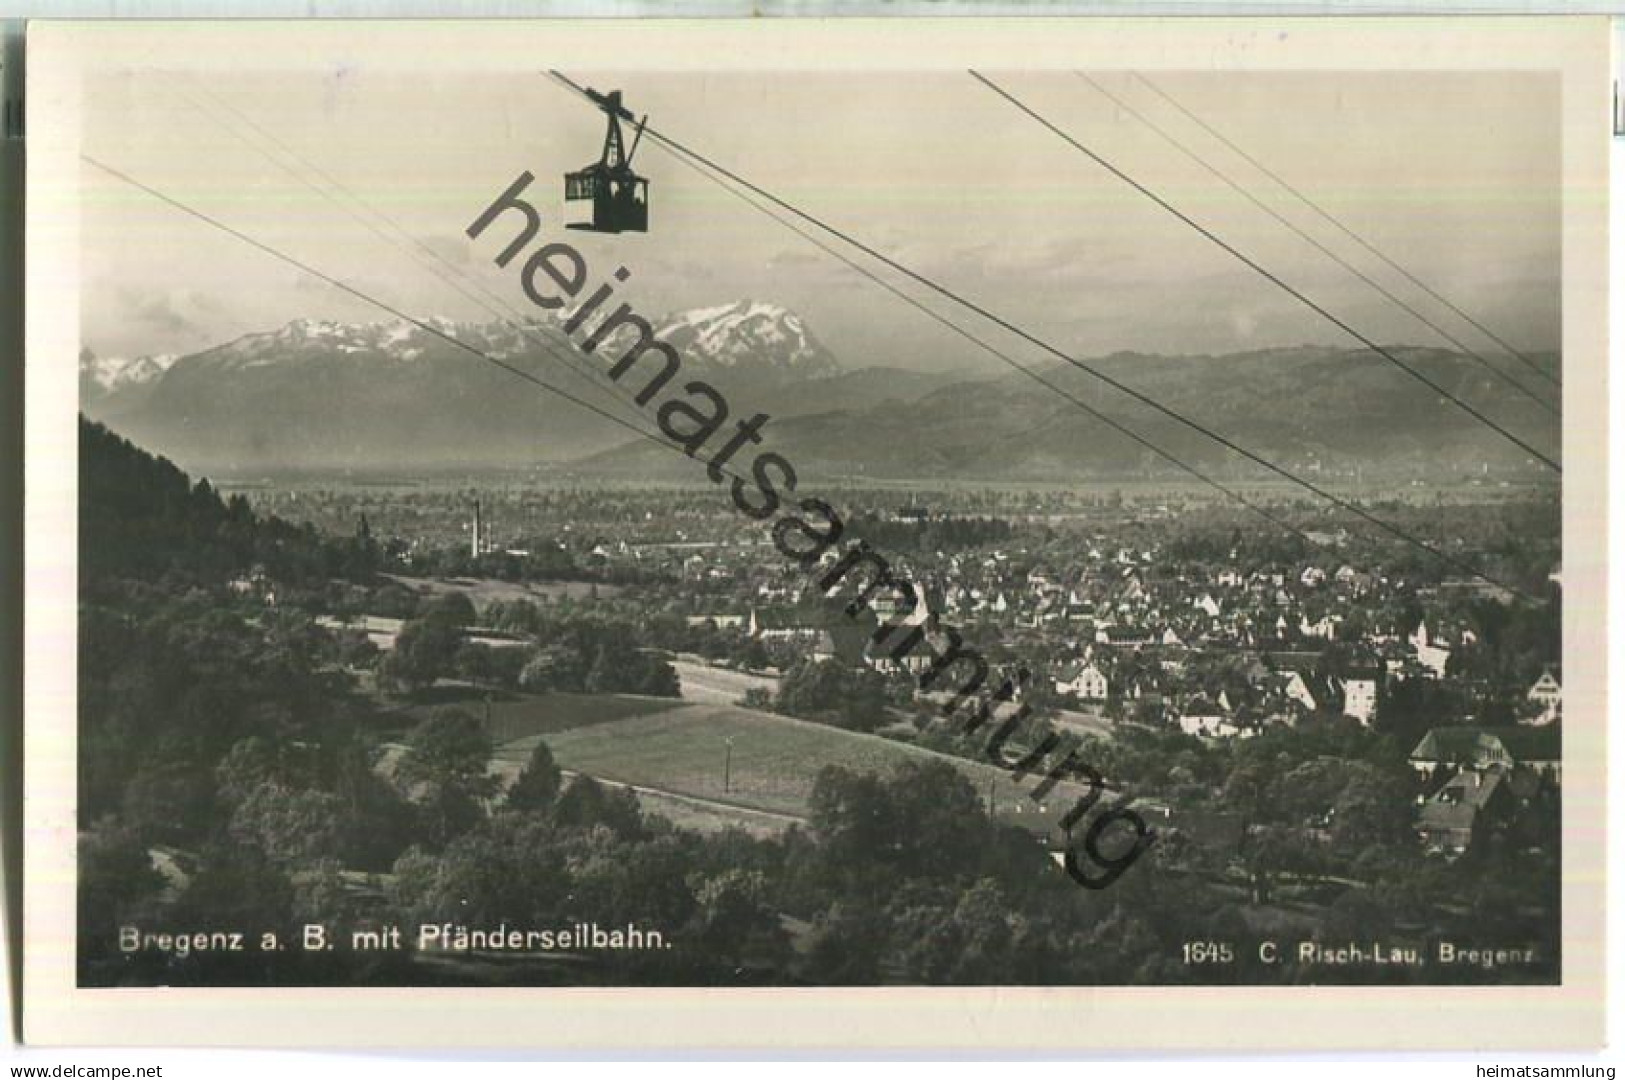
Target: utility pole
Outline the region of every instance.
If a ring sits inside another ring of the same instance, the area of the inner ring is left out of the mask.
[[[724,781],[723,790],[725,794],[729,793],[731,789],[731,754],[733,738],[729,736],[725,738],[725,750]]]

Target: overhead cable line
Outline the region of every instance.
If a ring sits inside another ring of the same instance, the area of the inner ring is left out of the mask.
[[[1142,437],[1119,422],[1103,414],[1065,390],[929,308],[813,234],[778,216],[773,210],[666,147],[658,147],[671,158],[824,251],[931,318],[983,348],[1003,357],[1011,366],[1090,413],[1104,423],[1255,512],[1268,521],[1291,532],[1313,545],[1314,541],[1306,533]],[[442,256],[403,229],[387,215],[370,206],[367,201],[244,114],[211,94],[213,100],[295,159],[434,258],[444,261]],[[258,146],[254,148],[304,185],[327,198],[329,194],[292,171]],[[480,301],[458,286],[457,281],[436,274],[478,305]],[[390,240],[365,220],[357,218],[383,240]],[[458,269],[447,262],[447,267],[455,274]],[[502,300],[492,297],[495,302],[506,305]],[[347,207],[339,208],[355,216]]]
[[[1062,360],[1294,484],[1400,540],[1476,578],[1530,600],[1536,599],[1517,587],[1501,581],[1384,519],[1271,461],[1151,398],[1146,394],[1078,360],[1007,319],[883,253],[841,229],[796,206],[647,124],[645,136],[707,167],[798,218],[839,239],[868,256]],[[584,88],[560,72],[552,71],[548,73],[584,99],[591,101]]]
[[[1543,410],[1554,416],[1558,414],[1557,407],[1530,389],[1415,308],[1251,192],[1243,185],[1184,145],[1173,135],[1085,72],[1077,71],[1076,75],[1120,109],[1149,129],[1177,151],[1236,192],[1254,206],[1291,231],[1331,260],[1438,335],[1491,374],[1506,383]]]
[[[1402,360],[1292,285],[1100,155],[989,78],[972,70],[971,75],[1030,118],[1187,225],[1283,291],[1439,395],[1555,472],[1563,472],[1560,464]]]
[[[1300,190],[1142,74],[1132,71],[1133,76],[1208,133],[1373,255],[1479,331],[1535,374],[1556,386],[1561,386],[1561,378],[1533,360],[1473,316],[1412,273]]]
[[[81,160],[183,213],[386,313],[411,324],[451,345],[632,432],[642,438],[686,459],[693,460],[684,449],[589,401],[448,333],[431,323],[412,315],[348,282],[333,276],[155,188],[89,155],[81,154]],[[744,483],[754,482],[724,465],[711,464],[730,477]]]
[[[1081,408],[1109,426],[1283,529],[1290,531],[1312,545],[1314,541],[1306,533],[1139,435],[1133,431],[939,314],[829,244],[782,217],[747,194],[666,147],[658,147],[672,159],[779,224],[787,228],[943,326],[1005,360],[1011,366]],[[445,265],[453,275],[461,270],[326,171],[217,95],[205,91],[216,105],[228,111],[270,143],[314,173],[424,253]],[[358,221],[384,241],[399,247],[391,238],[264,149],[231,132],[302,185],[306,186]],[[426,266],[430,271],[491,314],[498,313],[469,292],[455,279]],[[506,302],[493,295],[490,300],[513,312]],[[204,112],[197,100],[187,97],[194,108]],[[545,348],[552,343],[537,338]],[[523,331],[528,329],[522,323],[514,324]],[[470,283],[486,292],[476,281]]]
[[[351,189],[241,111],[204,88],[208,97],[281,151],[310,170],[412,246],[408,249],[385,233],[373,222],[345,205],[330,192],[306,178],[265,149],[208,112],[197,99],[185,94],[188,103],[298,182],[365,227],[379,239],[411,257],[426,270],[489,315],[527,337],[601,395],[627,407],[635,415],[642,415],[630,393],[614,383],[608,383],[574,351],[553,341],[530,325],[515,308]],[[425,255],[444,270],[426,261]],[[485,301],[471,289],[485,295]]]
[[[550,384],[496,358],[360,290],[172,198],[142,182],[91,157],[82,155],[88,163],[181,211],[386,312],[415,325],[453,345],[622,426],[674,452],[686,456],[681,449]],[[674,158],[754,208],[779,222],[952,330],[991,351],[996,349],[927,307],[815,237],[778,217],[773,212],[682,158]],[[1302,530],[1173,457],[1109,417],[1095,413],[1105,423],[1185,469],[1274,524],[1293,533],[1312,545],[1315,541]],[[1036,373],[1022,367],[1034,379],[1091,412],[1096,411]],[[720,470],[735,479],[744,480],[738,474],[723,466]]]
[[[664,145],[656,144],[658,149],[766,217],[789,230],[908,305],[1086,412],[1091,416],[1271,523],[1315,546],[1316,542],[1307,532],[1151,441],[1123,423],[1102,412],[985,340],[936,311],[844,253],[781,215],[768,205]]]

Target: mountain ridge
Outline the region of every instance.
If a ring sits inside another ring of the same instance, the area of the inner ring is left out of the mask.
[[[510,367],[535,374],[644,430],[653,430],[655,414],[625,402],[637,381],[618,388],[605,377],[617,338],[584,355],[555,321],[462,323],[437,317],[425,328],[404,320],[357,324],[302,318],[185,356],[108,361],[85,349],[80,358],[82,408],[190,467],[227,474],[244,470],[568,464],[591,473],[680,469],[688,463],[601,416],[545,393],[515,393],[514,375],[452,346],[440,333],[465,342]],[[1174,466],[1020,373],[920,372],[885,365],[845,368],[797,313],[762,301],[745,300],[673,313],[652,322],[656,336],[682,356],[684,376],[709,379],[739,419],[759,410],[773,417],[765,429],[770,449],[838,471],[904,475],[1078,476],[1178,471]],[[1525,456],[1371,351],[1301,344],[1217,355],[1170,357],[1123,350],[1086,362],[1101,375],[1126,384],[1269,458],[1309,468],[1468,466],[1521,470]],[[1234,467],[1236,455],[1068,363],[1034,367],[1034,374],[1195,465]],[[1552,442],[1552,418],[1464,357],[1442,349],[1397,347],[1399,357],[1441,387],[1542,446]]]

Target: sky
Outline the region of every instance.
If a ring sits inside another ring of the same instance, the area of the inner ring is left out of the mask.
[[[88,76],[84,152],[414,316],[486,321],[496,317],[418,265],[396,226],[523,311],[517,267],[496,268],[497,229],[472,242],[463,230],[524,170],[548,237],[577,245],[595,283],[626,266],[619,297],[647,316],[750,298],[795,309],[845,365],[993,371],[999,364],[645,140],[634,164],[651,182],[651,231],[607,237],[561,229],[562,174],[597,158],[603,116],[540,74],[440,76],[334,67],[324,71],[195,75],[149,69],[101,69]],[[652,126],[1079,357],[1122,351],[1210,354],[1306,343],[1352,346],[1357,343],[964,73],[623,74],[576,70],[578,82],[616,89]],[[1156,85],[1418,277],[1522,350],[1556,350],[1560,331],[1559,84],[1550,76],[1505,73],[1157,73]],[[373,322],[390,316],[87,166],[82,224],[84,343],[102,357],[191,352],[304,317]],[[1187,158],[1076,73],[990,72],[986,74],[1100,155],[1373,339],[1385,344],[1445,345],[1443,340]],[[1493,346],[1123,71],[1097,75],[1099,84],[1428,317],[1482,352]]]

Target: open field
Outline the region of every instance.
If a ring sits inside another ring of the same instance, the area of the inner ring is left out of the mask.
[[[867,735],[732,706],[693,704],[546,734],[549,747],[562,768],[584,772],[604,780],[719,803],[796,817],[805,816],[816,775],[826,764],[885,774],[904,759],[934,759],[949,762],[965,774],[983,798],[992,798],[998,818],[1042,835],[1086,790],[1080,785],[1065,782],[1049,792],[1042,807],[1028,797],[1038,778],[1016,781],[1006,770]],[[732,741],[728,785],[724,791],[724,768]]]
[[[1057,709],[1050,718],[1052,724],[1059,730],[1082,736],[1097,736],[1107,738],[1111,737],[1114,723],[1102,715],[1098,709],[1086,707],[1082,709]]]
[[[606,724],[679,707],[682,703],[676,699],[623,695],[594,695],[567,693],[529,694],[496,691],[488,694],[472,686],[441,684],[430,691],[429,700],[416,702],[398,711],[410,725],[426,718],[439,708],[453,707],[488,721],[488,729],[495,744],[503,746],[526,737]]]
[[[726,802],[685,795],[641,785],[623,783],[596,777],[607,786],[625,788],[634,792],[644,810],[662,816],[681,828],[703,833],[713,833],[735,828],[759,837],[775,836],[794,824],[805,824],[805,817],[750,808],[734,802]],[[535,744],[549,737],[539,735],[522,738],[501,746],[491,761],[489,774],[498,778],[504,790],[511,785],[523,771]],[[576,770],[561,769],[567,779],[579,774]]]
[[[482,612],[493,602],[509,603],[521,599],[544,602],[552,602],[566,596],[574,600],[587,600],[595,594],[602,598],[611,598],[623,591],[621,586],[605,583],[570,581],[519,583],[492,578],[424,578],[395,574],[383,574],[382,576],[425,597],[430,597],[459,592],[468,596],[477,610]]]
[[[545,737],[561,769],[633,789],[648,810],[701,833],[735,826],[758,835],[776,833],[807,816],[809,799],[819,770],[827,764],[883,774],[909,758],[946,760],[965,774],[983,800],[991,800],[1000,819],[1041,835],[1086,792],[1083,786],[1068,782],[1054,787],[1040,805],[1029,796],[1041,777],[1014,779],[1008,771],[879,737],[734,706],[746,686],[773,683],[771,679],[680,661],[684,700],[624,695],[486,693],[472,686],[442,682],[420,700],[397,711],[402,733],[440,708],[454,707],[486,720],[496,750],[491,770],[508,784],[518,775],[536,742]],[[730,776],[724,791],[725,762]]]
[[[361,631],[373,646],[384,652],[392,651],[406,620],[373,615],[344,619],[324,615],[316,618],[318,625],[335,632]],[[476,629],[464,632],[466,642],[493,648],[526,648],[531,643],[521,636],[487,630],[482,632]]]
[[[318,625],[335,632],[359,630],[364,633],[370,643],[381,651],[392,651],[397,637],[404,623],[402,619],[371,615],[356,618],[342,619],[331,616],[319,616],[316,620]]]
[[[1060,708],[1047,711],[1045,715],[1057,730],[1079,736],[1093,736],[1111,738],[1114,728],[1114,722],[1106,718],[1097,706],[1082,705],[1076,708]],[[947,693],[928,693],[919,695],[920,700],[931,703],[939,710],[947,710],[955,703],[954,695]],[[1019,711],[1020,706],[1007,702],[994,706],[992,714],[994,720],[1001,721]]]
[[[710,666],[690,660],[674,659],[671,662],[681,678],[681,693],[683,700],[700,704],[731,705],[739,701],[748,689],[761,688],[771,691],[776,690],[779,681],[774,678]]]

